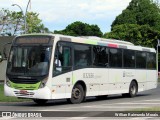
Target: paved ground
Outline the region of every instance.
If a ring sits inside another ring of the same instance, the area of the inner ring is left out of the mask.
[[[50,101],[44,106],[40,106],[35,104],[34,102],[8,103],[0,103],[0,111],[40,111],[38,112],[47,111],[55,111],[47,114],[54,114],[58,116],[67,116],[64,114],[68,114],[70,116],[67,119],[75,118],[76,114],[82,118],[80,119],[91,119],[87,117],[90,116],[97,116],[102,115],[106,116],[109,112],[108,113],[105,111],[124,111],[133,110],[139,108],[158,107],[156,106],[160,107],[160,86],[159,84],[157,89],[155,89],[139,93],[136,98],[125,98],[120,95],[114,95],[110,96],[104,100],[98,100],[94,97],[91,97],[87,98],[86,102],[79,104],[68,104],[66,100],[62,100]],[[146,119],[150,119],[153,117],[147,117],[149,118],[144,118]],[[137,119],[135,118],[130,118],[133,119]],[[60,112],[55,112],[58,111]]]

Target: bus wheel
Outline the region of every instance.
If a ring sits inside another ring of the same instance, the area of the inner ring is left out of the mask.
[[[46,102],[49,100],[41,99],[33,99],[34,102],[39,105],[43,105],[47,103]]]
[[[136,96],[138,91],[138,87],[135,81],[132,81],[129,88],[129,93],[125,93],[121,95],[124,97],[135,97]]]
[[[84,93],[83,87],[79,84],[78,84],[73,88],[71,97],[72,98],[68,99],[71,103],[76,104],[81,103],[84,99],[85,95],[84,97],[85,94]]]
[[[129,97],[135,97],[136,96],[138,91],[138,87],[135,81],[132,81],[130,85],[129,92]]]

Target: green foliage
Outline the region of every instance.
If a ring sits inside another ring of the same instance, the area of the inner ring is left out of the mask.
[[[23,22],[22,16],[23,16],[21,12],[16,12],[10,11],[7,9],[3,9],[3,7],[0,11],[0,35],[4,35],[8,36],[15,35],[17,31],[20,33],[24,31],[22,31],[22,27],[21,25]]]
[[[18,35],[24,33],[24,28],[25,30],[24,23],[24,16],[22,12],[18,12],[7,10],[9,9],[3,9],[3,7],[0,11],[0,35],[7,36],[11,36]],[[32,12],[28,12],[27,15],[26,19],[27,23],[27,33],[40,33],[49,32],[48,28],[46,28],[42,22],[42,20],[38,18],[39,14]]]
[[[120,39],[134,43],[136,45],[140,45],[150,47],[156,47],[157,41],[157,39],[160,39],[160,32],[156,30],[155,30],[148,25],[144,25],[130,24],[121,24],[123,25],[118,25],[113,27],[113,30],[109,33],[104,34],[104,37],[107,38]]]
[[[58,31],[54,31],[54,33],[59,34],[69,35],[74,36],[97,36],[101,37],[103,33],[101,32],[100,28],[96,25],[91,25],[77,21],[78,22],[75,22],[67,26],[64,30]]]
[[[32,101],[29,99],[19,99],[15,97],[9,97],[4,95],[4,85],[2,84],[0,84],[0,102],[23,102]]]
[[[28,12],[27,15],[27,20],[26,18],[27,22],[27,33],[40,33],[49,32],[48,28],[44,27],[44,24],[42,24],[42,20],[38,18],[39,14],[37,13],[32,12]]]
[[[152,1],[154,0],[132,0],[129,5],[125,10],[123,10],[122,14],[121,14],[118,16],[116,18],[113,22],[111,26],[113,31],[113,27],[118,25],[125,24],[133,24],[144,25],[148,25],[156,30],[159,30],[160,32],[160,8],[158,2],[156,3]]]

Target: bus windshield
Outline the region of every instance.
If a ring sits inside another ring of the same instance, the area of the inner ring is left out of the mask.
[[[12,75],[35,76],[43,76],[48,74],[50,61],[51,55],[51,51],[52,47],[44,46],[41,45],[37,46],[13,46],[11,49],[10,55],[8,60],[7,73],[8,75]]]

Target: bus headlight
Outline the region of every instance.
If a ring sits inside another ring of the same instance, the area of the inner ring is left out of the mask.
[[[45,83],[43,82],[42,81],[39,88],[44,88],[45,87]]]
[[[44,88],[48,79],[49,78],[44,78],[46,79],[42,80],[40,85],[39,88]]]
[[[6,80],[5,84],[9,87],[11,87],[11,86],[10,82],[8,78],[6,78]]]

